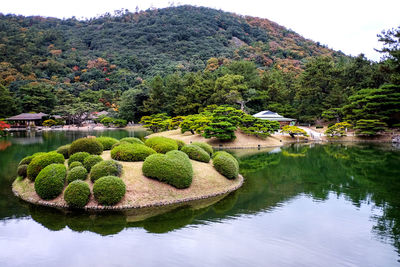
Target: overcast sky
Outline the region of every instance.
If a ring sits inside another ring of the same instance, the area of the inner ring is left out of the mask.
[[[178,1],[158,0],[141,1],[137,0],[112,0],[106,1],[70,0],[66,1],[46,0],[18,0],[8,1],[2,0],[0,7],[0,12],[4,14],[12,13],[26,15],[36,15],[66,18],[74,16],[78,18],[88,18],[123,8],[134,11],[137,5],[141,11],[151,7],[166,7],[172,4],[177,5],[187,4],[210,7],[245,15],[255,16],[269,19],[291,29],[307,38],[311,39],[336,50],[340,50],[347,54],[356,55],[363,53],[369,58],[376,61],[380,60],[380,54],[374,51],[374,48],[380,48],[376,35],[384,29],[397,28],[400,24],[400,0],[330,0],[326,1],[320,0],[246,0],[242,1],[226,0],[182,0]]]

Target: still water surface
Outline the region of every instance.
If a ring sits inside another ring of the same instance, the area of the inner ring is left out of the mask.
[[[314,145],[290,146],[279,149],[231,151],[240,160],[241,172],[246,180],[242,188],[224,198],[168,210],[146,211],[146,215],[133,212],[92,214],[66,213],[57,210],[32,206],[19,200],[12,195],[10,188],[18,162],[25,156],[40,151],[49,151],[80,137],[88,135],[88,132],[45,132],[17,135],[0,140],[0,266],[226,266],[400,266],[400,151],[388,145]],[[117,130],[116,131],[90,132],[89,135],[103,135],[121,138],[127,136],[144,137],[146,132]]]

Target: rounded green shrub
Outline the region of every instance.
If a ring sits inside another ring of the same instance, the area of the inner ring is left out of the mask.
[[[110,137],[100,136],[102,137],[97,137],[96,140],[100,142],[103,145],[103,149],[106,150],[110,150],[114,144],[118,143],[118,140],[114,138]]]
[[[142,145],[144,144],[143,141],[142,142],[139,138],[133,137],[127,137],[120,139],[120,142],[127,142],[133,144],[142,144]]]
[[[210,155],[204,150],[200,147],[196,145],[186,145],[181,148],[181,151],[188,155],[190,159],[194,160],[208,163],[210,160]]]
[[[214,167],[218,172],[224,176],[229,179],[234,179],[238,176],[239,170],[239,165],[236,159],[230,154],[224,151],[220,151],[216,153],[213,159],[213,163]]]
[[[34,181],[41,170],[45,168],[47,166],[54,163],[58,163],[63,164],[65,160],[63,156],[63,155],[60,154],[55,152],[51,152],[43,154],[34,157],[30,163],[29,164],[27,170],[27,174],[28,178]]]
[[[178,146],[178,150],[181,150],[182,147],[186,145],[184,141],[176,139],[174,139],[176,142]]]
[[[140,144],[134,144],[127,143],[114,147],[111,151],[111,158],[115,160],[134,162],[135,161],[144,161],[149,155],[157,153],[153,150],[153,149],[144,145]]]
[[[77,166],[68,171],[67,178],[67,182],[70,183],[76,180],[86,180],[88,173],[86,169],[82,166]]]
[[[27,177],[27,169],[28,165],[26,164],[21,164],[23,165],[19,165],[17,171],[18,176],[20,176],[24,178]]]
[[[66,167],[62,164],[51,164],[42,169],[35,180],[34,187],[36,192],[41,198],[46,200],[55,198],[61,194],[63,190],[65,182],[66,171]]]
[[[193,171],[191,163],[188,156],[184,153],[180,151],[175,150],[165,153],[167,154],[154,154],[147,157],[144,162],[142,168],[143,174],[147,177],[152,178],[171,185],[179,189],[186,188],[190,186],[192,182],[193,176]]]
[[[22,165],[24,164],[29,165],[29,164],[33,159],[34,158],[37,156],[42,155],[47,153],[44,152],[38,152],[30,156],[28,156],[24,158],[19,162],[18,166]]]
[[[101,156],[97,155],[91,155],[87,157],[84,160],[83,164],[87,171],[90,172],[91,168],[96,164],[101,161],[103,161],[103,158]]]
[[[105,205],[113,205],[121,201],[124,196],[126,192],[126,187],[124,182],[119,177],[113,176],[106,176],[100,178],[96,180],[93,186],[93,193],[95,198],[100,204]]]
[[[213,150],[212,146],[204,142],[193,142],[192,145],[195,145],[200,147],[204,150],[211,156],[213,154]]]
[[[168,152],[169,151],[176,150],[178,149],[178,145],[176,141],[176,140],[173,139],[160,136],[157,136],[149,138],[145,141],[145,145],[152,148],[154,150],[159,153],[163,153],[164,154]]]
[[[89,185],[85,182],[80,180],[76,180],[76,181],[71,182],[66,188],[64,192],[64,199],[70,207],[77,208],[82,208],[88,203],[90,196],[90,190]]]
[[[91,155],[87,152],[78,152],[70,156],[69,160],[68,161],[68,162],[69,167],[72,163],[77,161],[83,164],[85,159]]]
[[[90,154],[94,154],[98,155],[102,154],[103,150],[103,145],[95,138],[80,138],[71,143],[70,147],[69,152],[70,155],[74,154],[78,152],[87,152]]]
[[[132,143],[124,141],[119,141],[121,142],[118,142],[111,146],[113,147],[110,149],[112,149],[122,144],[132,144]]]
[[[55,151],[58,153],[63,155],[65,159],[68,159],[69,157],[69,151],[70,145],[63,145],[65,146],[61,146]]]
[[[113,160],[106,160],[98,163],[92,167],[90,174],[91,181],[94,182],[98,179],[105,176],[119,176],[122,172],[122,165],[119,163]]]
[[[83,167],[83,164],[82,163],[78,161],[76,161],[72,162],[69,166],[69,170],[70,170],[76,167],[81,166]]]

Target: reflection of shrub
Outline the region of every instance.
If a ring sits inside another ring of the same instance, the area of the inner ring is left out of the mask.
[[[96,180],[93,186],[93,192],[94,196],[99,203],[105,205],[113,205],[119,202],[124,196],[126,191],[126,187],[123,181],[119,178],[115,176],[106,176],[100,178]]]
[[[92,181],[93,182],[94,182],[98,179],[105,176],[120,176],[120,175],[122,171],[122,165],[119,163],[113,160],[105,160],[107,161],[102,161],[93,166],[90,173],[90,177]]]
[[[85,211],[81,211],[80,213],[77,209],[76,211],[70,214],[66,217],[66,223],[68,227],[69,228],[73,231],[77,232],[81,232],[89,230],[89,229],[92,225],[92,220],[90,216],[93,216]]]
[[[57,209],[51,208],[35,205],[29,205],[29,215],[30,213],[32,219],[38,223],[42,225],[48,229],[54,231],[58,231],[63,229],[66,225],[65,218],[65,214]]]
[[[70,150],[69,148],[69,153],[70,155],[74,154],[78,152],[88,152],[89,154],[93,154],[100,155],[103,151],[103,146],[100,142],[95,139],[97,138],[80,138],[71,143]]]
[[[195,145],[200,147],[204,150],[211,156],[213,154],[213,150],[212,146],[204,142],[193,142],[192,145]]]
[[[228,153],[223,151],[220,151],[216,153],[213,159],[213,164],[215,169],[224,176],[229,179],[235,179],[238,175],[239,170],[239,166],[237,161],[233,156]]]
[[[150,218],[144,222],[144,228],[148,231],[152,233],[166,233],[173,230],[181,228],[187,225],[194,220],[194,210],[189,207],[183,206],[163,214],[158,215],[154,217]]]
[[[126,142],[134,144],[136,143],[139,144],[144,144],[139,138],[133,137],[127,137],[120,139],[120,142]]]
[[[68,159],[69,157],[69,151],[70,145],[63,145],[65,146],[61,146],[55,151],[58,153],[63,155],[65,159]]]
[[[116,160],[125,161],[144,161],[149,155],[157,153],[153,150],[153,149],[144,145],[138,144],[134,144],[127,143],[119,145],[111,150],[111,158]]]
[[[83,164],[87,171],[90,172],[91,168],[96,164],[101,161],[103,161],[103,158],[101,156],[97,155],[91,155],[87,157],[84,160]]]
[[[118,213],[114,212],[112,213],[106,212],[108,213],[96,214],[96,215],[93,220],[92,224],[89,230],[90,231],[97,233],[104,236],[116,234],[122,231],[125,227],[127,222],[126,217],[122,213]]]
[[[89,156],[91,155],[87,152],[78,152],[70,156],[69,161],[68,159],[68,163],[69,167],[72,163],[77,161],[83,164],[85,159]]]
[[[67,186],[67,187],[64,192],[64,199],[70,207],[78,208],[82,208],[83,207],[88,203],[90,195],[90,189],[88,184],[83,181],[77,180],[72,182]]]
[[[76,180],[86,180],[88,174],[87,170],[83,167],[82,166],[78,166],[74,168],[73,168],[68,172],[67,177],[67,182],[70,183]]]
[[[72,162],[69,166],[69,170],[70,170],[76,167],[81,166],[83,167],[83,164],[82,163],[78,161],[76,161]]]
[[[24,164],[20,165],[19,164],[17,171],[18,176],[20,176],[24,178],[27,176],[27,169],[28,165]]]
[[[97,137],[96,140],[100,142],[103,146],[103,149],[106,150],[110,150],[115,143],[118,143],[118,140],[114,138],[110,137],[106,137],[102,136],[101,137]]]
[[[234,191],[224,198],[213,205],[213,209],[214,209],[216,213],[221,214],[226,212],[232,209],[235,205],[237,201],[238,197],[237,191]]]
[[[41,198],[46,200],[49,199],[53,199],[60,195],[62,192],[65,184],[66,168],[63,164],[51,164],[46,167],[42,170],[40,172],[37,177],[35,181],[34,187],[36,192]]]
[[[193,175],[193,171],[191,163],[187,155],[180,151],[170,151],[164,155],[162,154],[154,154],[147,157],[144,162],[142,168],[143,173],[145,176],[159,180],[159,181],[167,183],[177,188],[186,188],[190,186],[192,182]]]
[[[27,175],[33,182],[41,170],[45,168],[47,166],[54,163],[64,163],[65,159],[62,155],[55,152],[51,152],[43,154],[42,154],[33,158],[31,162],[29,164],[27,170]]]
[[[210,155],[204,150],[200,147],[196,145],[186,145],[182,147],[181,151],[185,153],[189,156],[189,158],[194,160],[208,163],[210,160]]]
[[[164,137],[158,136],[154,137],[152,137],[150,138],[145,141],[145,145],[150,147],[156,151],[156,152],[165,154],[166,153],[169,151],[178,149],[178,145],[176,141],[172,139]]]

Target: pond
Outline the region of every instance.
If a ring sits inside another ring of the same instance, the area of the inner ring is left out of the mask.
[[[12,195],[11,186],[19,159],[39,151],[49,151],[80,137],[88,135],[103,135],[121,138],[127,136],[143,137],[147,134],[142,131],[111,130],[102,132],[51,132],[16,134],[0,140],[0,266],[179,266],[396,266],[400,265],[400,151],[389,145],[356,144],[297,145],[261,150],[239,150],[231,151],[240,161],[240,171],[246,179],[243,187],[226,197],[184,206],[140,212],[88,214],[59,211],[55,209],[36,207],[19,200]]]

